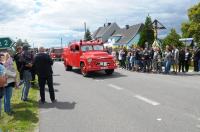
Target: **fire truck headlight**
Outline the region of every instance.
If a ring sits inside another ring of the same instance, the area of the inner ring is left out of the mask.
[[[92,62],[92,58],[88,58],[87,60],[89,64],[90,63]]]

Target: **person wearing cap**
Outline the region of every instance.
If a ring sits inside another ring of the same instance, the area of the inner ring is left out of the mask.
[[[28,98],[29,90],[31,86],[31,82],[32,78],[31,71],[33,60],[33,56],[31,52],[29,51],[29,47],[30,46],[26,45],[24,46],[23,47],[23,52],[21,54],[20,60],[22,63],[22,71],[20,72],[23,72],[23,77],[24,85],[23,87],[21,100],[24,101],[28,101]]]
[[[22,51],[22,47],[20,46],[18,47],[17,47],[16,51],[17,51],[15,55],[14,56],[14,60],[16,64],[17,68],[18,71],[20,76],[19,75],[20,79],[20,83],[18,85],[19,87],[22,83],[23,85],[23,76],[22,65],[22,61],[21,63],[20,58]]]
[[[50,98],[53,104],[55,101],[56,103],[55,96],[53,85],[53,75],[52,77],[53,72],[52,68],[53,62],[49,55],[45,53],[45,51],[44,47],[40,47],[39,49],[39,53],[36,56],[34,60],[34,61],[33,65],[35,66],[36,74],[38,75],[38,79],[40,90],[40,95],[41,99],[40,101],[41,103],[45,103],[45,86],[46,82],[47,82],[49,90]]]

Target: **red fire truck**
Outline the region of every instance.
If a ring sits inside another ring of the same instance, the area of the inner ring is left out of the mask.
[[[50,51],[50,57],[54,60],[62,60],[63,58],[62,59],[63,48],[58,48],[60,47],[56,48],[51,48]]]
[[[68,47],[64,48],[63,55],[64,64],[66,68],[67,72],[68,71],[72,70],[73,67],[77,67],[80,68],[81,72],[84,77],[89,75],[88,74],[91,72],[104,70],[107,75],[112,74],[117,67],[115,60],[112,55],[110,55],[106,52],[104,50],[103,43],[99,41],[82,41],[78,42],[75,42],[68,45]]]

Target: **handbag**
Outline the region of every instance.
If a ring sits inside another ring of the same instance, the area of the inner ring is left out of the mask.
[[[4,88],[4,86],[7,82],[7,78],[4,76],[0,76],[0,89]]]

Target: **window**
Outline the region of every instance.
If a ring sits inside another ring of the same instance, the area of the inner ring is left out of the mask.
[[[63,51],[63,49],[55,49],[54,48],[53,53],[62,53]]]
[[[83,52],[88,51],[92,51],[93,49],[94,48],[90,45],[83,45],[85,46],[81,46],[81,49]]]
[[[75,45],[75,51],[79,51],[79,46],[77,45]]]
[[[63,51],[63,49],[61,48],[54,48],[50,49],[50,52],[53,53],[62,53]]]
[[[101,45],[94,45],[93,48],[95,50],[100,50],[100,51],[104,50],[104,47]]]
[[[74,51],[74,45],[73,45],[71,46],[70,47],[70,51]]]
[[[84,52],[89,51],[103,51],[104,49],[103,45],[83,45],[85,46],[81,46],[81,50]]]

